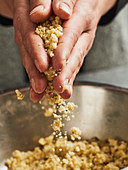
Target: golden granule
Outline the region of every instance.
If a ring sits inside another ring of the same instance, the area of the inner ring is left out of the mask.
[[[15,92],[17,96],[18,101],[19,100],[23,100],[24,96],[17,88],[15,91]]]
[[[80,134],[81,136],[81,130],[80,129],[76,127],[72,127],[71,132],[72,132],[71,139],[72,140],[74,141],[76,139],[80,140],[81,139]]]
[[[62,126],[62,121],[59,119],[53,121],[53,126],[52,126],[55,132],[56,131],[60,131],[60,129]]]
[[[41,138],[39,141],[40,147],[35,147],[33,151],[22,152],[17,150],[13,152],[12,157],[6,161],[6,165],[7,165],[9,170],[16,170],[20,169],[31,170],[74,170],[78,169],[81,170],[118,170],[124,168],[128,166],[128,143],[127,143],[123,141],[118,141],[114,139],[110,139],[105,141],[99,140],[97,138],[93,138],[89,140],[78,141],[74,141],[74,142],[68,140],[63,137],[61,138],[57,138],[57,140],[54,140],[53,135],[49,135],[51,136],[45,138]]]

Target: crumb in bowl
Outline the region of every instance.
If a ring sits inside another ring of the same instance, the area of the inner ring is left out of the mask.
[[[63,137],[61,138],[57,138],[55,141],[53,135],[49,135],[51,136],[45,138],[41,138],[39,141],[40,146],[39,147],[35,147],[33,151],[22,152],[17,150],[13,152],[12,157],[6,161],[6,165],[7,165],[9,170],[16,170],[20,169],[31,170],[86,170],[118,170],[128,166],[128,143],[127,143],[123,141],[119,141],[114,139],[102,140],[98,140],[97,138],[93,138],[89,140],[71,141]]]

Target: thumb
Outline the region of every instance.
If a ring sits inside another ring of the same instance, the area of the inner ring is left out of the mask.
[[[74,6],[76,2],[76,0],[60,0],[62,1],[58,0],[53,0],[53,10],[56,15],[63,19],[69,19],[71,17]]]
[[[32,22],[37,23],[41,22],[45,20],[50,16],[51,12],[51,0],[30,0],[30,18]]]

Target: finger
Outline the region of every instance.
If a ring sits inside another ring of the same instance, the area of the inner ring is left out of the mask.
[[[30,17],[32,22],[37,23],[41,22],[45,20],[50,16],[51,12],[51,0],[30,0]]]
[[[75,3],[76,3],[76,0],[60,0],[62,1],[58,0],[54,0],[53,3],[53,7],[54,13],[58,16],[63,19],[69,19],[71,17]]]
[[[29,77],[30,82],[34,91],[39,94],[43,93],[47,85],[47,82],[45,77],[44,74],[40,73],[36,68],[31,58],[22,45],[20,48],[20,53],[23,64],[26,70]]]
[[[23,0],[13,0],[13,5],[15,12],[18,8],[22,8],[26,9],[26,6],[30,7],[29,6],[29,1]]]
[[[71,78],[69,83],[67,87],[67,89],[65,89],[63,93],[60,93],[60,96],[65,99],[69,99],[71,97],[73,90],[73,82],[75,78],[77,73],[75,72]]]
[[[60,93],[60,96],[64,99],[69,99],[71,97],[72,93],[72,86],[68,86],[70,87],[67,89],[62,93]]]
[[[85,14],[82,13],[84,12],[81,12],[74,9],[74,12],[71,18],[63,24],[63,36],[60,38],[57,49],[55,51],[55,57],[53,59],[53,66],[56,70],[60,70],[61,69],[65,66],[66,62],[68,59],[73,48],[82,32],[86,30],[87,31],[91,28],[89,28],[91,20],[91,19],[90,15],[89,17],[84,17],[86,16],[86,12],[84,11]],[[80,15],[75,14],[78,12],[79,14]],[[75,23],[78,21],[80,23]],[[77,2],[76,5],[77,7]]]
[[[43,44],[43,40],[37,35],[36,35],[34,31],[29,31],[29,29],[27,34],[26,32],[26,37],[25,39],[25,35],[23,41],[24,45],[27,49],[27,52],[28,50],[30,56],[32,57],[37,68],[40,72],[45,72],[48,68],[49,63],[49,59],[47,54],[44,48]]]
[[[35,63],[36,66],[40,72],[43,72],[47,70],[48,68],[48,57],[43,46],[43,42],[39,35],[36,35],[35,31],[36,27],[36,24],[33,24],[30,19],[28,15],[29,15],[28,11],[22,7],[17,9],[15,14],[14,21],[15,32],[20,32],[22,40],[20,42],[21,45],[23,43],[26,50],[33,59]],[[17,43],[18,45],[20,44],[18,43]],[[27,4],[26,7],[27,9]],[[23,24],[23,28],[22,26]]]
[[[30,99],[34,102],[39,102],[42,98],[44,94],[44,93],[39,94],[35,93],[35,92],[30,85]]]
[[[78,72],[79,72],[79,68],[77,68],[75,72],[73,74],[70,80],[68,86],[67,84],[67,89],[63,91],[65,92],[61,93],[60,92],[60,96],[65,99],[67,99],[71,97],[73,90],[73,83]],[[83,61],[81,61],[80,66],[82,65]]]
[[[89,33],[83,33],[80,37],[73,49],[73,50],[69,58],[69,62],[68,63],[62,70],[60,74],[56,77],[55,77],[53,82],[54,88],[58,93],[62,93],[63,90],[65,86],[68,86],[71,79],[74,73],[76,74],[74,75],[76,75],[80,68],[84,59],[84,58],[86,55],[89,49],[90,45],[92,41],[92,38]]]

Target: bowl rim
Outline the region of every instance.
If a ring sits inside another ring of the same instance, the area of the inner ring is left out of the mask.
[[[95,82],[85,81],[75,81],[73,86],[88,86],[93,87],[100,88],[110,91],[117,92],[121,93],[128,94],[128,88],[118,86],[114,85],[112,85],[104,83]],[[9,95],[15,94],[15,90],[17,89],[21,91],[22,92],[29,91],[30,87],[29,89],[29,86],[23,86],[21,87],[13,88],[5,90],[4,89],[1,93],[0,91],[0,98],[4,96]]]

